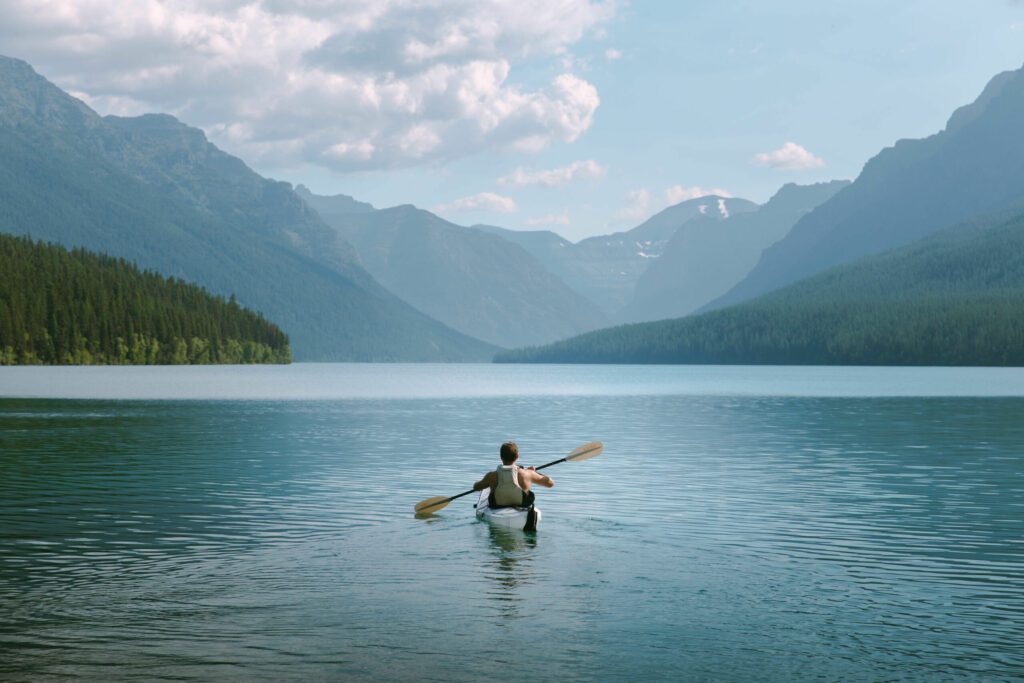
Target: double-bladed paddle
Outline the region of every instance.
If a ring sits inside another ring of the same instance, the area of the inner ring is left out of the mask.
[[[567,456],[550,462],[535,468],[536,472],[563,462],[577,462],[595,457],[602,452],[603,446],[602,442],[595,441],[578,447],[571,452]],[[471,488],[470,490],[450,497],[438,496],[426,499],[417,504],[414,509],[416,514],[431,514],[442,509],[454,500],[474,492]]]

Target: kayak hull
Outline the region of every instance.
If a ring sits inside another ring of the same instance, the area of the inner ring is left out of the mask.
[[[528,513],[528,508],[514,507],[505,507],[493,509],[488,506],[488,498],[491,489],[486,488],[481,491],[476,507],[476,514],[477,518],[484,520],[493,525],[501,528],[523,530],[526,525]],[[535,506],[536,523],[538,527],[542,517],[540,509]]]

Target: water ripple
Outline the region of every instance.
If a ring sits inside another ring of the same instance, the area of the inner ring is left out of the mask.
[[[0,401],[0,606],[0,678],[197,679],[480,680],[505,660],[531,675],[572,680],[664,679],[861,680],[1011,679],[1024,671],[1024,454],[1024,401],[1017,399],[855,399],[642,395],[273,403]],[[606,441],[601,458],[554,467],[555,490],[538,492],[546,526],[535,536],[502,532],[474,521],[467,496],[427,520],[413,519],[409,509],[420,498],[463,491],[492,464],[497,442],[516,437],[528,465],[550,460],[595,437]],[[509,655],[507,642],[543,654],[543,663],[528,663]]]

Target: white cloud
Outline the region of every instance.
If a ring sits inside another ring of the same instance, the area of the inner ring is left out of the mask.
[[[490,211],[502,213],[515,213],[518,209],[516,202],[511,198],[489,192],[482,192],[475,195],[461,198],[449,203],[436,206],[432,210],[438,213],[447,213],[471,211]]]
[[[578,179],[599,178],[604,176],[607,168],[593,160],[572,161],[568,166],[546,170],[530,171],[520,168],[507,175],[499,178],[498,183],[502,185],[511,186],[541,185],[547,187],[555,187],[564,185]]]
[[[252,161],[279,168],[310,162],[341,170],[395,167],[455,158],[494,148],[541,149],[556,142],[572,142],[589,128],[600,99],[594,85],[569,72],[558,74],[545,86],[530,89],[515,81],[515,65],[542,60],[554,66],[583,36],[595,33],[614,16],[617,0],[216,0],[142,0],[126,3],[119,0],[0,0],[0,41],[4,53],[24,58],[61,86],[79,93],[103,113],[167,112],[205,129],[213,141]],[[244,136],[228,134],[242,124],[247,128]]]
[[[375,150],[374,144],[366,140],[344,143],[338,143],[327,148],[324,152],[325,156],[342,161],[350,160],[365,161],[371,158]]]
[[[629,191],[626,198],[626,206],[615,214],[615,219],[619,221],[638,221],[644,218],[648,215],[650,204],[650,194],[648,190],[644,188]]]
[[[688,188],[682,185],[674,185],[665,189],[664,195],[668,205],[673,205],[685,201],[711,195],[715,195],[721,197],[732,197],[733,195],[726,190],[719,188],[707,189],[697,186],[693,186]]]
[[[624,55],[620,50],[613,48],[608,48],[605,52],[605,56],[608,61],[614,61],[619,59]]]
[[[545,225],[570,225],[570,220],[567,209],[559,214],[549,214],[541,217],[528,219],[525,224],[532,226]]]
[[[435,150],[441,143],[441,136],[428,125],[414,125],[401,136],[398,142],[400,149],[411,158],[420,158]]]
[[[781,148],[770,152],[756,154],[751,161],[757,165],[766,166],[781,170],[804,170],[823,167],[825,164],[824,160],[810,152],[802,146],[796,143],[787,141]]]

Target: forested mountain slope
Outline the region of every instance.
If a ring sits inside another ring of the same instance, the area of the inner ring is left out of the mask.
[[[61,246],[36,243],[29,238],[0,235],[0,364],[146,364],[289,363],[291,358],[287,335],[259,315],[183,281],[141,271],[128,262],[79,249],[69,252]]]
[[[731,291],[708,306],[706,310],[749,299],[836,265],[912,242],[969,217],[1005,207],[1024,196],[1024,78],[1024,69],[997,75],[976,101],[954,113],[943,131],[926,139],[900,141],[871,159],[854,182],[798,222],[787,237],[768,249],[752,272]]]
[[[0,56],[0,231],[86,248],[129,259],[144,268],[198,283],[219,296],[237,295],[239,301],[267,315],[290,334],[296,358],[308,360],[468,360],[488,357],[493,347],[443,326],[386,291],[358,263],[353,249],[293,192],[289,184],[263,179],[243,163],[208,142],[202,132],[161,114],[132,118],[102,117],[34,72],[26,63]]]
[[[1024,365],[1024,209],[1019,208],[973,219],[908,246],[838,267],[749,302],[687,318],[629,325],[597,331],[543,347],[501,353],[496,360],[508,362],[680,363],[924,365]]]

